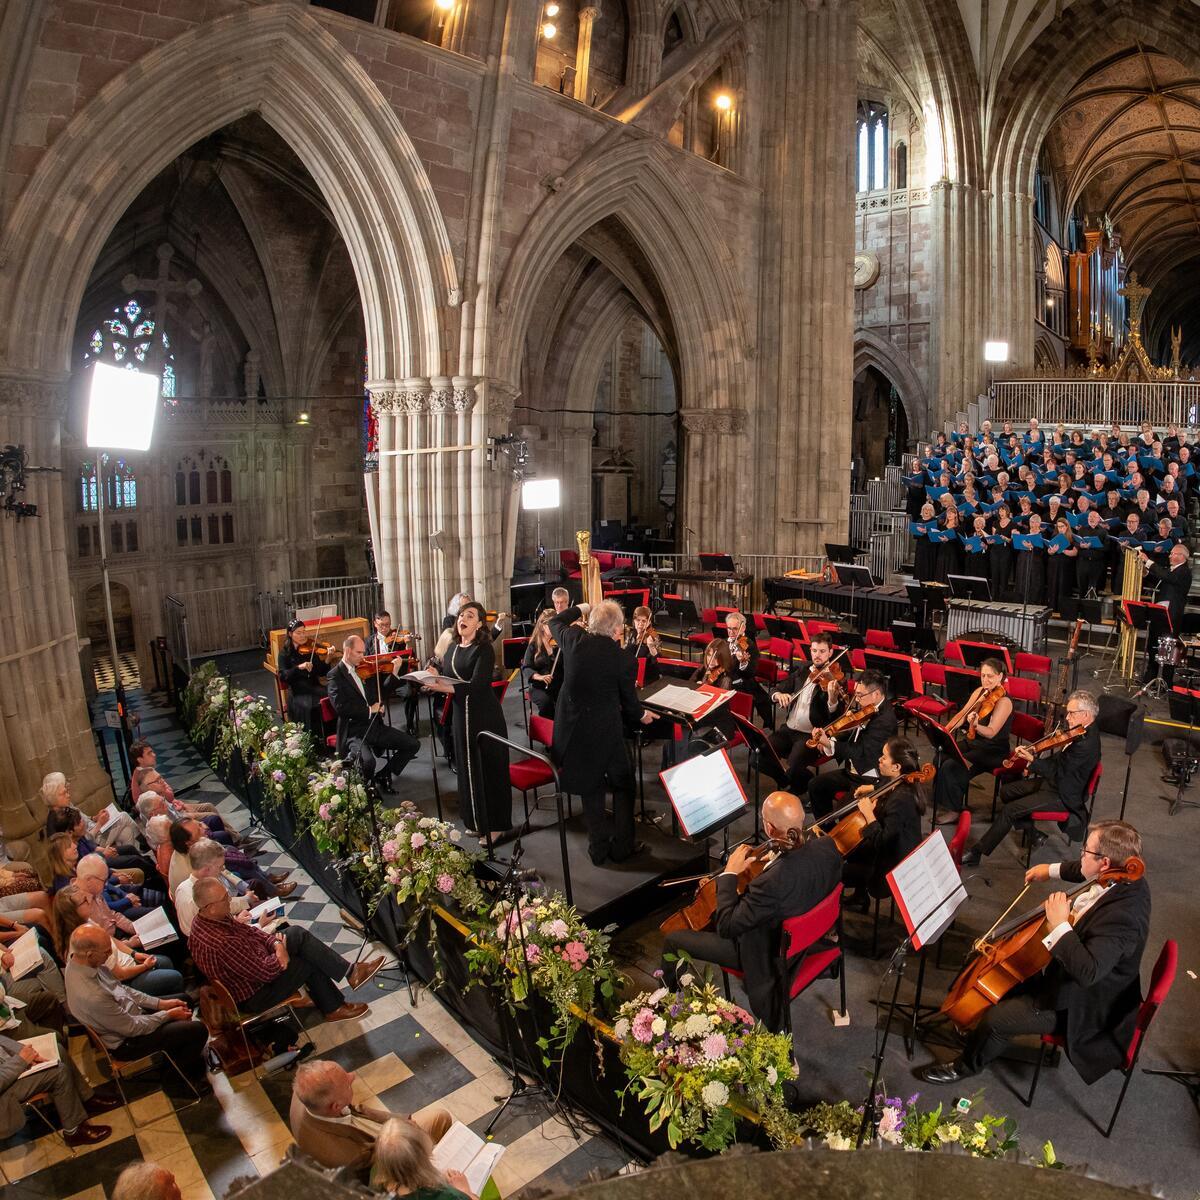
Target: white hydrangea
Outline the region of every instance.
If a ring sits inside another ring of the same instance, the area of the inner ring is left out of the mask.
[[[659,1017],[652,1022],[651,1029],[652,1033],[657,1037],[661,1037],[666,1031],[666,1022],[663,1018]]]
[[[830,1149],[848,1151],[854,1149],[854,1143],[849,1137],[836,1133],[830,1133],[825,1136],[825,1144]]]
[[[625,1041],[628,1037],[630,1029],[630,1022],[625,1018],[621,1018],[615,1023],[613,1032],[616,1039],[621,1042]]]
[[[688,1017],[684,1023],[685,1027],[685,1036],[690,1039],[702,1036],[708,1033],[712,1025],[712,1019],[704,1014],[695,1014]]]
[[[724,1083],[718,1080],[713,1080],[704,1086],[702,1093],[702,1102],[707,1109],[714,1110],[725,1106],[729,1099],[729,1089]]]
[[[432,827],[438,823],[433,817],[421,817],[417,823],[418,827],[427,829]]]

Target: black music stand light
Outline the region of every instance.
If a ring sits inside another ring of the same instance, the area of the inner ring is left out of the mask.
[[[959,575],[947,575],[947,581],[950,587],[950,594],[952,598],[989,602],[993,599],[989,580],[983,577]]]

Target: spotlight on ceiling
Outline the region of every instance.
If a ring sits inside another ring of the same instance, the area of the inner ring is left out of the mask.
[[[714,99],[714,104],[716,108],[724,112],[729,111],[732,106],[732,98],[728,93],[722,92],[716,95]]]
[[[556,25],[548,21],[543,24],[542,31],[543,35],[547,40],[552,39],[556,36],[557,30]]]

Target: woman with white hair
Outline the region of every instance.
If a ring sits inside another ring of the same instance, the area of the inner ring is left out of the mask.
[[[443,1174],[432,1163],[433,1144],[429,1134],[414,1122],[401,1117],[394,1117],[383,1126],[376,1141],[371,1186],[390,1197],[409,1197],[416,1200],[477,1200],[464,1175],[457,1170],[449,1170]]]
[[[100,830],[96,823],[84,813],[85,835],[96,844],[107,859],[113,860],[118,856],[137,853],[138,828],[135,821],[127,813],[119,812],[113,822]],[[72,806],[72,799],[68,782],[63,772],[53,771],[44,776],[41,788],[41,797],[47,808],[48,812]]]

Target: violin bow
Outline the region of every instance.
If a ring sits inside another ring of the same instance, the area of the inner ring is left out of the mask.
[[[318,625],[313,637],[313,643],[310,649],[310,663],[314,661],[316,646],[319,641],[319,633],[323,619],[323,614],[318,620]]]

